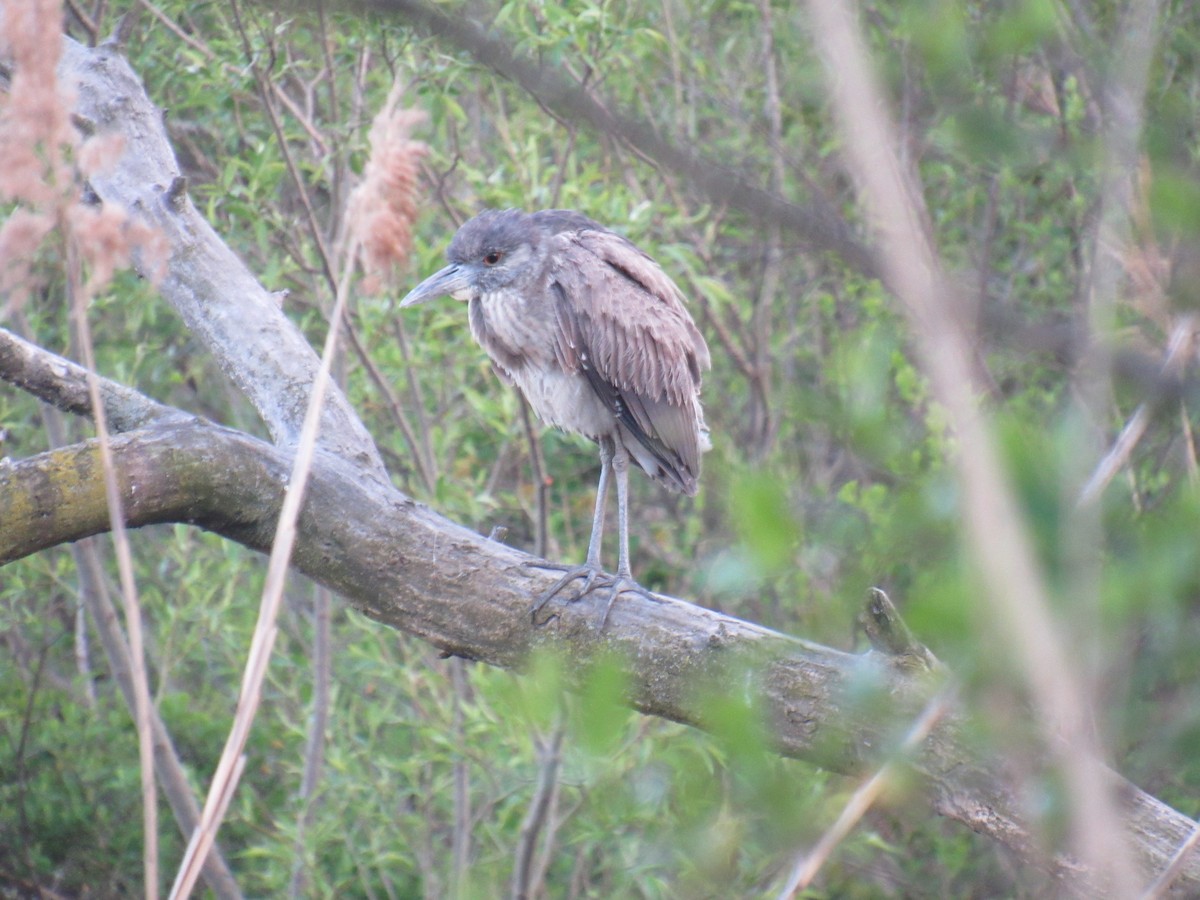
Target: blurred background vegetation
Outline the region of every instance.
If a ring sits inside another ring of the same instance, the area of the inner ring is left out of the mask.
[[[1009,651],[990,634],[959,522],[958,489],[946,460],[957,448],[911,359],[903,317],[876,281],[747,214],[712,204],[613,136],[557,116],[450,45],[412,30],[402,17],[238,2],[72,3],[68,31],[87,43],[105,38],[125,13],[134,17],[125,49],[166,120],[198,206],[319,347],[332,294],[317,247],[336,243],[347,196],[364,164],[370,120],[398,81],[405,105],[426,112],[425,205],[411,262],[388,294],[358,296],[340,377],[403,490],[484,534],[504,524],[508,543],[534,550],[544,512],[550,558],[583,558],[598,464],[590,444],[538,428],[538,460],[515,393],[500,384],[468,334],[464,308],[450,301],[400,316],[396,299],[437,266],[454,227],[483,207],[573,207],[629,236],[677,278],[714,353],[703,395],[715,442],[694,502],[633,478],[633,568],[645,585],[846,650],[864,649],[852,623],[871,584],[887,588],[920,638],[966,680],[980,738],[1021,768],[1029,719]],[[1152,71],[1132,228],[1125,246],[1096,246],[1100,120],[1120,5],[906,0],[862,3],[861,15],[933,219],[931,224],[978,335],[975,362],[1063,621],[1095,690],[1099,727],[1118,771],[1190,816],[1200,812],[1200,679],[1194,381],[1158,378],[1169,335],[1194,304],[1200,183],[1196,180],[1200,26],[1194,4],[1167,3]],[[624,711],[601,672],[594,693],[560,700],[550,662],[529,678],[439,658],[431,648],[334,605],[324,762],[311,803],[299,790],[314,703],[313,630],[326,606],[317,589],[294,579],[244,779],[220,839],[247,896],[494,897],[507,893],[532,796],[561,743],[551,820],[537,849],[544,897],[720,897],[769,895],[782,869],[834,819],[854,783],[769,753],[735,713],[715,737]],[[513,3],[442,3],[675,141],[799,205],[822,199],[856,218],[803,8],[767,1]],[[13,896],[39,885],[65,897],[135,894],[141,870],[136,734],[79,604],[80,579],[65,547],[0,569],[0,882]],[[134,535],[154,696],[198,790],[205,788],[231,716],[266,560],[212,536],[178,525]],[[989,841],[931,818],[917,794],[890,797],[840,849],[808,897],[1041,896],[1048,888]],[[253,412],[149,286],[124,276],[92,306],[100,372],[161,400],[261,435]],[[1104,496],[1099,558],[1083,560],[1074,507],[1086,470],[1141,402],[1154,412],[1145,437]],[[1110,341],[1117,376],[1096,407],[1087,380],[1089,275],[1099,253],[1122,273]],[[5,453],[20,458],[89,432],[9,388],[0,391]],[[62,285],[48,278],[14,324],[42,345],[72,356]],[[1056,788],[1033,778],[1030,796],[1054,830]],[[164,863],[169,872],[183,847],[163,814]]]

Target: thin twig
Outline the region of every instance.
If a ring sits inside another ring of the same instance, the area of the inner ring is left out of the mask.
[[[477,61],[523,87],[534,101],[565,121],[587,121],[595,130],[620,140],[635,154],[684,179],[691,189],[706,196],[715,206],[733,206],[763,220],[776,222],[816,248],[833,251],[862,272],[878,275],[878,261],[874,251],[859,240],[834,205],[815,191],[807,205],[801,207],[765,190],[719,160],[702,157],[688,147],[664,137],[652,121],[628,115],[593,95],[586,87],[563,75],[560,64],[538,64],[518,54],[501,38],[485,30],[470,17],[456,15],[424,0],[360,0],[358,5],[400,18],[408,25],[452,43],[470,53]]]
[[[327,88],[329,109],[328,114],[329,122],[338,123],[345,121],[342,114],[336,79],[337,71],[332,52],[332,41],[325,2],[320,0],[316,3],[319,28],[319,33],[324,63],[323,80]],[[334,128],[332,132],[331,169],[331,195],[330,208],[341,210],[345,193],[343,187],[347,179],[349,167],[345,155],[341,151],[340,133]],[[339,224],[344,223],[344,217],[338,217]]]
[[[65,6],[70,10],[71,15],[75,17],[87,33],[89,45],[94,46],[99,40],[99,26],[96,20],[85,11],[80,5],[77,0],[66,0]]]
[[[511,900],[527,900],[531,895],[536,871],[535,858],[537,846],[551,816],[558,794],[558,774],[561,764],[561,749],[565,734],[565,726],[560,708],[549,735],[544,737],[534,734],[534,740],[539,766],[537,783],[525,817],[521,824],[510,894]]]
[[[535,489],[536,504],[535,523],[535,541],[534,554],[544,558],[547,557],[549,536],[548,525],[548,511],[550,479],[546,472],[540,439],[529,410],[527,401],[518,392],[518,406],[530,454],[530,461]]]
[[[34,831],[29,821],[27,794],[30,783],[29,773],[26,766],[26,752],[28,740],[34,729],[33,717],[49,651],[55,641],[51,640],[44,643],[39,650],[37,663],[30,679],[29,692],[22,715],[19,736],[9,764],[13,771],[11,783],[15,784],[15,803],[20,835],[25,839],[16,842],[29,881],[33,884],[39,884],[38,868],[34,861],[31,847]]]
[[[106,587],[98,538],[90,537],[71,545],[80,581],[80,591],[84,604],[99,635],[111,675],[131,712],[135,709],[135,696],[131,670],[131,656],[129,646],[120,628],[117,612]],[[150,710],[150,722],[154,737],[156,769],[160,785],[169,804],[180,832],[185,838],[195,829],[200,817],[200,808],[170,734],[154,706]],[[240,900],[242,894],[219,846],[214,843],[205,863],[203,874],[206,882],[216,896],[225,900]]]
[[[436,478],[430,461],[424,451],[425,444],[419,441],[399,398],[363,343],[356,329],[347,321],[347,334],[351,347],[379,392],[383,395],[386,407],[410,448],[413,465],[428,495],[434,496],[436,488]]]
[[[287,896],[294,898],[305,896],[306,878],[305,835],[314,818],[317,807],[317,789],[324,758],[325,738],[329,717],[331,686],[331,631],[332,593],[324,586],[314,585],[312,593],[313,651],[312,671],[313,692],[300,795],[301,810],[296,823],[296,836],[293,846],[293,864]]]
[[[1142,401],[1124,427],[1110,450],[1100,461],[1080,493],[1078,505],[1085,506],[1096,500],[1120,469],[1128,463],[1133,451],[1145,433],[1153,410],[1150,402]],[[1182,317],[1173,329],[1169,340],[1167,354],[1161,368],[1162,375],[1167,376],[1177,373],[1191,356],[1197,329],[1197,318],[1193,313]]]
[[[750,435],[753,443],[750,455],[752,461],[764,459],[773,439],[774,425],[771,410],[772,332],[773,310],[782,274],[781,226],[776,222],[766,223],[761,282],[751,316],[751,331],[754,348],[753,376],[751,380],[755,401],[751,411]],[[782,149],[782,114],[771,5],[770,0],[759,0],[759,9],[762,20],[762,48],[766,95],[765,108],[770,134],[771,164],[767,190],[777,196],[782,196],[784,191],[785,165]]]
[[[231,63],[217,58],[217,53],[187,29],[183,28],[149,0],[139,0],[141,8],[145,9],[177,39],[203,56],[206,62],[217,62],[223,73],[240,76],[241,70]],[[325,137],[311,120],[281,87],[272,82],[270,86],[273,94],[293,115],[322,154],[326,152]]]
[[[96,706],[95,677],[91,660],[91,644],[87,625],[88,587],[81,570],[82,546],[94,542],[91,538],[71,544],[70,553],[80,575],[79,599],[75,611],[75,643],[74,652],[76,663],[76,671],[83,688],[85,705],[92,711]],[[46,404],[39,404],[41,416],[50,447],[64,447],[69,444],[66,425],[63,415],[59,410]],[[27,324],[19,311],[15,318],[24,331],[28,331]],[[131,712],[134,705],[130,704]]]
[[[454,791],[453,795],[454,823],[451,845],[451,886],[453,895],[460,896],[465,893],[467,873],[471,850],[471,792],[467,757],[463,754],[456,754],[453,766]],[[464,727],[464,708],[469,701],[469,687],[467,681],[465,660],[456,656],[450,662],[451,683],[454,697],[454,706],[452,722],[453,736],[460,746],[465,746],[467,736]]]
[[[323,276],[331,292],[337,293],[337,281],[334,262],[328,247],[326,237],[319,225],[307,186],[296,164],[273,99],[276,95],[274,84],[258,64],[242,19],[238,0],[231,0],[231,9],[236,27],[242,40],[244,53],[258,85],[264,110],[275,134],[278,147],[303,208],[309,232],[317,251]]]
[[[424,460],[428,488],[432,497],[439,475],[439,470],[433,448],[432,433],[425,405],[422,401],[420,387],[417,378],[418,367],[414,364],[406,330],[401,316],[393,316],[391,325],[392,333],[396,340],[404,366],[405,378],[409,393],[409,403],[413,410],[419,431],[420,443],[414,445],[414,454]]]

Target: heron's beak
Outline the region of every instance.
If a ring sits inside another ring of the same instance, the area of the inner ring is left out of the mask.
[[[447,295],[460,299],[467,299],[470,288],[470,282],[467,273],[458,264],[451,264],[440,270],[423,281],[408,294],[399,305],[403,308],[426,302]]]

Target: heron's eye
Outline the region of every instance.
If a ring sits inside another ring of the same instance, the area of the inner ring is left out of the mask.
[[[503,253],[499,251],[490,251],[483,256],[483,261],[486,266],[494,266],[499,263],[503,257]]]

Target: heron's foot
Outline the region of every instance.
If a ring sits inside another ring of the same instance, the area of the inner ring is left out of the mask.
[[[627,593],[633,593],[638,594],[647,599],[654,599],[654,593],[638,583],[629,575],[618,575],[616,576],[605,576],[609,582],[599,587],[608,592],[599,625],[601,631],[606,626],[609,615],[617,598],[621,595]]]
[[[604,608],[599,624],[601,629],[605,627],[614,602],[620,594],[628,592],[638,593],[648,598],[653,596],[652,592],[635,582],[631,577],[624,575],[615,576],[604,572],[597,566],[586,564],[574,566],[539,561],[526,563],[532,567],[563,571],[563,576],[547,591],[538,598],[531,611],[533,624],[545,624],[549,617],[539,623],[538,616],[548,603],[563,592],[572,582],[583,579],[581,585],[565,602],[575,602],[596,591],[605,591]]]
[[[532,561],[525,564],[531,567],[559,571],[564,573],[558,581],[535,601],[531,613],[534,624],[538,624],[538,615],[550,601],[563,592],[572,582],[582,579],[582,584],[566,602],[575,602],[590,592],[597,582],[605,583],[612,578],[595,565],[587,564],[571,566],[541,561]]]

